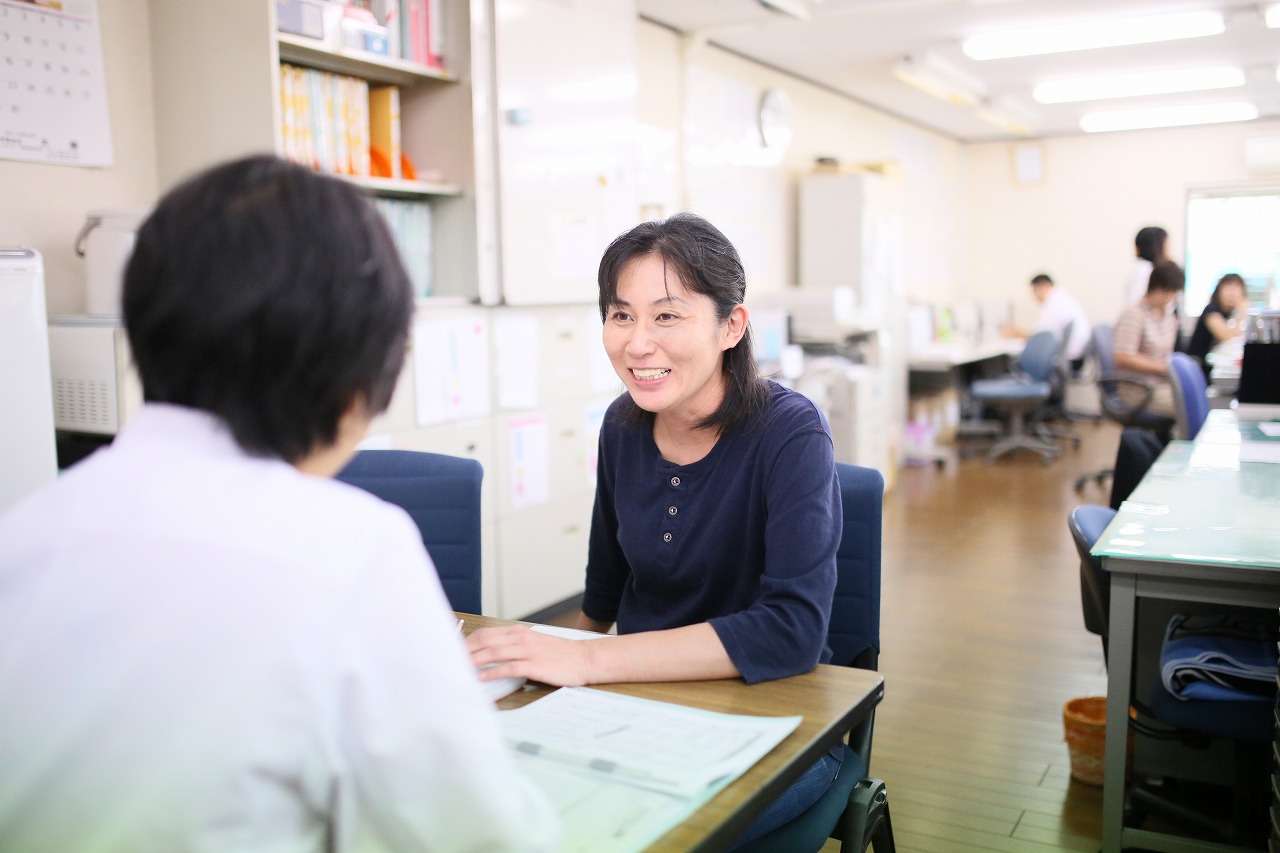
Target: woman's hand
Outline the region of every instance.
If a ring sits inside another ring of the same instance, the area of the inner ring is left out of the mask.
[[[465,640],[482,682],[509,677],[521,677],[555,686],[580,686],[590,683],[590,648],[597,640],[569,640],[537,632],[524,625],[513,625],[504,627],[482,628],[473,633]]]

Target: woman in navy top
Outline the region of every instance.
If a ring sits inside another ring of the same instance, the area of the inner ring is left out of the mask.
[[[758,376],[751,345],[743,266],[733,245],[713,225],[690,213],[644,223],[615,239],[602,258],[598,277],[605,349],[628,391],[608,408],[599,439],[598,478],[580,628],[606,633],[616,623],[619,637],[598,641],[570,641],[515,626],[477,631],[468,640],[483,680],[517,675],[556,685],[742,677],[749,683],[803,673],[830,657],[826,636],[835,584],[835,555],[841,533],[840,496],[829,429],[822,413],[806,398]],[[765,813],[743,839],[761,834],[799,814],[827,789],[839,763],[827,756]]]

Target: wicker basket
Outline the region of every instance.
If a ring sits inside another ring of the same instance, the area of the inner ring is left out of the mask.
[[[1083,783],[1100,787],[1103,783],[1105,743],[1106,698],[1094,696],[1071,699],[1064,704],[1063,710],[1065,738],[1069,751],[1071,777]]]

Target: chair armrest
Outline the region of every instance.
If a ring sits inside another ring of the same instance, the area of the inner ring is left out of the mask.
[[[1101,405],[1105,413],[1114,419],[1122,421],[1143,410],[1149,405],[1154,394],[1154,386],[1139,379],[1112,373],[1101,375],[1096,379],[1101,392]]]

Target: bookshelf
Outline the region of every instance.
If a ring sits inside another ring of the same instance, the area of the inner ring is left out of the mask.
[[[276,0],[152,0],[150,11],[156,121],[158,182],[162,192],[192,173],[222,160],[259,152],[287,155],[282,124],[280,67],[285,64],[357,78],[371,85],[394,85],[400,88],[401,146],[423,180],[341,175],[376,197],[427,202],[432,214],[432,296],[497,302],[496,262],[482,263],[478,253],[496,251],[477,217],[493,214],[475,200],[486,179],[477,173],[476,119],[471,71],[473,38],[469,0],[441,0],[449,24],[443,41],[447,67],[443,70],[366,52],[332,48],[319,41],[276,31]],[[481,270],[491,276],[482,285]]]

